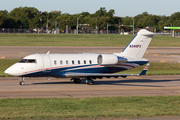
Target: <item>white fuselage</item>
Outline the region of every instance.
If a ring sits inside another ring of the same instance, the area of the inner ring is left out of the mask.
[[[114,54],[105,54],[87,53],[84,53],[80,54],[35,54],[24,57],[21,61],[13,65],[6,70],[5,73],[10,74],[8,75],[27,77],[40,77],[44,76],[59,77],[66,77],[65,74],[66,73],[113,73],[134,68],[147,63],[148,62],[146,59],[130,58],[125,58],[118,56]]]

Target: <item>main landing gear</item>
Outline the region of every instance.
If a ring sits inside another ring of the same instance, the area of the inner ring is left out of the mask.
[[[94,83],[94,81],[90,79],[87,79],[86,82],[88,85],[93,85]]]
[[[69,79],[74,81],[74,83],[79,84],[81,83],[81,79],[79,78],[73,78]],[[95,82],[91,79],[86,79],[86,83],[89,85],[93,85],[94,83]]]
[[[79,78],[71,78],[71,80],[75,81],[73,82],[78,84],[81,83],[81,79]]]
[[[24,79],[25,78],[21,77],[19,78],[20,82],[19,83],[20,85],[24,85],[25,84]]]

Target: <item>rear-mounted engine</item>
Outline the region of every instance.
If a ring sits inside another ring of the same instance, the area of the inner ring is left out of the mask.
[[[117,56],[112,54],[100,54],[99,56],[98,54],[97,60],[98,64],[103,65],[110,65],[123,63],[127,62],[127,59],[126,59],[122,57]]]

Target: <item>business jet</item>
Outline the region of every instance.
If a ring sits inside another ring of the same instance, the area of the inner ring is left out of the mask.
[[[14,76],[18,76],[20,81],[19,83],[20,85],[24,85],[25,84],[24,79],[24,77],[47,77],[49,80],[49,77],[54,77],[59,78],[68,77],[76,83],[81,83],[81,79],[86,79],[86,83],[89,85],[93,85],[94,84],[94,80],[98,78],[100,79],[104,77],[110,78],[111,77],[116,77],[114,78],[121,77],[134,76],[145,75],[147,70],[149,66],[148,62],[150,62],[146,59],[142,58],[153,36],[161,34],[162,33],[153,33],[145,29],[141,29],[137,34],[125,48],[122,52],[118,53],[110,54],[85,53],[73,54],[50,54],[50,52],[49,52],[45,54],[33,54],[25,57],[17,63],[16,63],[5,70],[5,73]],[[128,70],[147,64],[140,74],[117,74],[115,73],[120,72],[126,70]]]

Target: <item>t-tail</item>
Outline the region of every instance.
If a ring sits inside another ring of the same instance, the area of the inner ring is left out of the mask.
[[[121,53],[121,55],[126,56],[140,58],[142,58],[145,52],[151,41],[153,36],[156,35],[168,35],[165,33],[154,33],[149,31],[145,29],[141,29],[143,30],[140,30],[137,34],[126,47]]]

